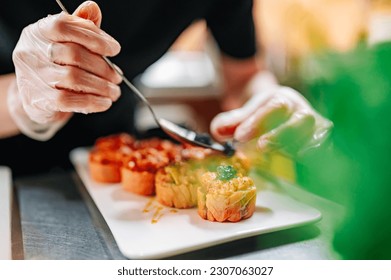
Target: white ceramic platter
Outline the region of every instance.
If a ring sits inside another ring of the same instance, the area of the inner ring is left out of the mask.
[[[257,195],[256,210],[251,218],[235,223],[221,223],[206,221],[199,217],[196,209],[177,210],[163,206],[152,197],[146,197],[126,192],[122,189],[120,184],[103,184],[93,181],[90,177],[88,169],[88,149],[79,148],[72,151],[70,156],[76,170],[89,193],[110,229],[123,255],[132,259],[157,259],[171,256],[239,239],[285,229],[299,226],[320,220],[321,216],[319,211],[292,198],[283,192],[270,185],[263,185],[262,180],[253,178],[259,190]]]

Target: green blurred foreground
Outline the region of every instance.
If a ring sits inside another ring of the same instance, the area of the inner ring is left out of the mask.
[[[335,126],[329,144],[318,150],[309,152],[306,157],[298,161],[297,166],[299,183],[311,191],[336,201],[346,206],[347,214],[344,221],[336,231],[333,247],[346,259],[391,259],[391,169],[390,165],[391,147],[391,43],[384,43],[372,47],[358,46],[354,51],[342,54],[330,53],[315,56],[308,60],[307,67],[304,71],[305,83],[307,87],[304,91],[319,112],[333,121]]]

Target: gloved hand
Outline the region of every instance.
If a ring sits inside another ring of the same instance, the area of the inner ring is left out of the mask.
[[[88,1],[80,5],[72,15],[62,13],[46,17],[26,27],[23,31],[13,53],[13,59],[15,67],[16,81],[8,90],[8,104],[11,115],[22,132],[30,137],[40,140],[46,140],[53,136],[66,122],[71,116],[73,112],[86,113],[106,111],[120,96],[120,89],[118,85],[121,81],[121,77],[112,69],[108,66],[101,56],[113,56],[119,53],[120,47],[118,42],[99,28],[101,21],[101,12],[96,2]]]
[[[233,139],[240,142],[247,142],[259,136],[257,146],[263,152],[269,152],[277,150],[291,156],[296,156],[308,149],[316,147],[321,144],[328,135],[333,125],[330,121],[318,114],[305,99],[296,91],[290,88],[281,86],[276,83],[274,77],[269,72],[258,74],[253,80],[251,84],[250,89],[254,94],[248,102],[241,108],[226,112],[221,113],[213,119],[210,129],[213,136],[218,140],[223,141],[229,139]]]

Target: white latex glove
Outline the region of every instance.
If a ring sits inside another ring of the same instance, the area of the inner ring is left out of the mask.
[[[73,112],[86,113],[106,111],[120,96],[120,89],[118,85],[121,81],[121,77],[107,65],[101,56],[113,56],[119,53],[120,47],[118,42],[99,28],[101,21],[101,12],[96,2],[88,1],[80,5],[73,15],[62,13],[46,17],[26,27],[23,31],[13,53],[16,77],[16,83],[8,89],[8,104],[11,115],[18,126],[23,133],[38,140],[46,140],[52,137],[66,122],[71,116]]]
[[[275,81],[274,76],[267,72],[259,74],[253,79],[250,90],[255,93],[248,102],[241,108],[219,114],[213,120],[210,127],[212,135],[218,140],[222,141],[230,139],[240,142],[247,142],[258,137],[257,145],[261,151],[266,152],[277,150],[294,157],[305,150],[319,146],[328,135],[333,125],[330,121],[318,114],[301,94],[291,88],[279,86]]]

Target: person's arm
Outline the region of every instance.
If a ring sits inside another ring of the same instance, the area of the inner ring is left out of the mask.
[[[231,57],[223,55],[221,59],[221,69],[223,81],[224,81],[223,86],[221,106],[224,111],[235,109],[240,107],[246,102],[249,97],[246,91],[248,84],[255,75],[261,70],[261,66],[256,57],[254,57],[243,59],[238,59]]]
[[[261,66],[259,65],[256,57],[257,53],[257,45],[253,17],[253,0],[222,0],[218,1],[212,1],[211,7],[206,17],[207,25],[215,41],[221,55],[219,61],[223,81],[222,85],[223,87],[221,102],[221,108],[226,111],[240,107],[244,103],[246,96],[244,95],[247,84],[257,72],[261,70]]]
[[[7,75],[1,75],[0,78],[0,124],[1,122],[0,131],[0,139],[9,137],[14,136],[20,133],[20,131],[16,124],[13,120],[8,109],[7,102],[7,93],[8,89],[15,80],[15,74],[9,74]]]

